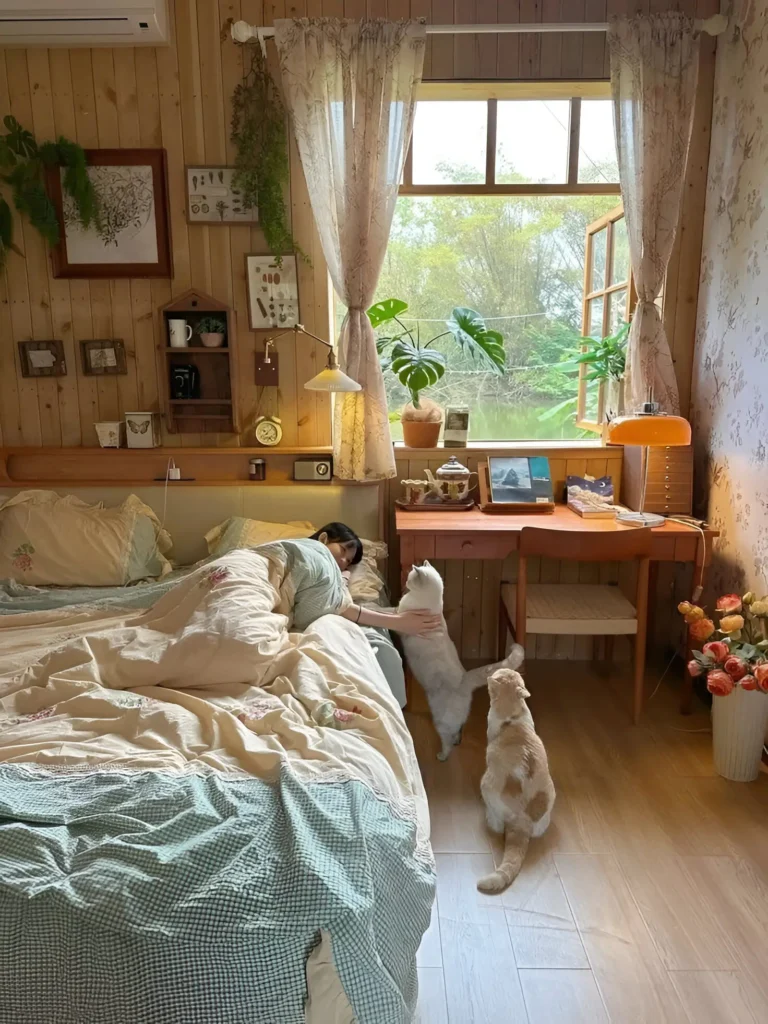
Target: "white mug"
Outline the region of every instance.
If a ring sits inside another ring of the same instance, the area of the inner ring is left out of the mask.
[[[187,347],[193,333],[191,326],[183,319],[169,319],[168,323],[170,339],[170,347],[175,348],[183,348]]]

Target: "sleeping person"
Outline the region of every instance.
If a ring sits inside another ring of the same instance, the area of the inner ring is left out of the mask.
[[[285,539],[259,547],[259,552],[269,558],[279,556],[279,561],[284,561],[285,578],[291,580],[292,629],[303,632],[320,616],[326,614],[338,614],[359,625],[387,629],[411,635],[423,635],[441,627],[441,616],[419,610],[400,613],[396,611],[374,610],[353,604],[342,573],[359,563],[363,553],[362,542],[352,529],[342,523],[334,522],[326,525],[309,538]]]

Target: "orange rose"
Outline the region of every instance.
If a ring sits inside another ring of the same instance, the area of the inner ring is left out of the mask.
[[[761,663],[755,667],[753,673],[760,690],[768,693],[768,663]]]
[[[698,642],[703,642],[709,639],[715,631],[714,623],[710,619],[704,618],[690,624],[689,631],[691,638]]]
[[[716,610],[722,613],[733,613],[740,612],[742,608],[742,598],[735,594],[728,594],[719,598],[716,604]]]
[[[713,695],[722,696],[726,696],[731,693],[734,687],[734,683],[730,676],[724,671],[716,669],[709,672],[707,678],[707,688]]]
[[[741,678],[739,685],[745,690],[752,691],[757,689],[757,682],[754,676],[749,673]]]
[[[710,643],[705,644],[702,649],[702,653],[709,656],[716,662],[722,662],[728,657],[730,652],[728,645],[721,641],[715,641]]]
[[[726,672],[735,682],[747,675],[747,666],[744,660],[736,656],[732,655],[726,658],[723,668]]]
[[[730,633],[740,631],[744,626],[744,618],[739,614],[733,614],[722,617],[720,627],[721,631],[725,633]]]

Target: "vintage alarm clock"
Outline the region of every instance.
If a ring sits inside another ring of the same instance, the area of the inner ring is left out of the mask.
[[[275,416],[260,416],[255,423],[255,436],[258,443],[265,446],[274,446],[280,443],[283,433],[280,419]]]

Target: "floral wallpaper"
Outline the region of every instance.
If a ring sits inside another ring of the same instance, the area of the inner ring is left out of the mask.
[[[763,0],[729,0],[723,10],[730,20],[726,33],[718,39],[715,91],[693,381],[692,417],[696,455],[696,510],[721,532],[709,580],[711,589],[719,593],[746,588],[768,593],[768,208],[768,4]]]

